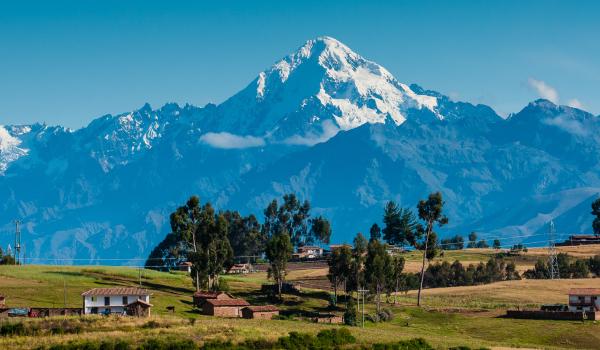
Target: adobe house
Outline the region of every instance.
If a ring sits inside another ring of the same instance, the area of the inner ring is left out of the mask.
[[[248,264],[235,264],[226,272],[229,274],[246,274],[250,273],[251,269],[250,265]]]
[[[83,301],[83,314],[127,314],[128,308],[131,304],[135,304],[140,301],[146,304],[148,308],[152,306],[150,303],[150,292],[146,289],[127,287],[116,287],[114,288],[95,288],[82,293]],[[146,312],[149,314],[149,310]]]
[[[241,309],[245,307],[250,305],[248,302],[242,299],[207,299],[202,308],[202,314],[211,316],[228,317],[242,317]]]
[[[193,294],[193,305],[199,308],[202,308],[205,302],[210,299],[224,300],[225,299],[234,299],[232,295],[224,292],[212,291],[198,291]]]
[[[137,299],[126,306],[126,311],[127,315],[131,316],[140,317],[149,317],[151,308],[153,305],[140,299]]]
[[[242,308],[242,317],[248,319],[271,319],[278,315],[279,315],[279,310],[276,306],[272,305],[263,305],[261,306],[249,306]]]

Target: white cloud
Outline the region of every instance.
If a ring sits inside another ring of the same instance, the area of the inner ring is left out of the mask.
[[[559,128],[569,133],[580,136],[588,136],[589,132],[582,123],[574,119],[570,119],[566,116],[562,115],[556,116],[558,117],[542,120],[545,124],[554,126]]]
[[[215,148],[226,149],[239,149],[255,147],[261,147],[265,145],[265,142],[263,138],[249,135],[243,136],[233,134],[226,132],[214,133],[210,132],[205,134],[200,137],[200,141],[201,141]]]
[[[341,129],[330,120],[325,120],[322,124],[322,132],[320,135],[310,132],[304,135],[294,135],[285,139],[283,143],[291,145],[297,145],[312,146],[318,143],[324,142],[335,136]]]
[[[582,103],[578,99],[574,98],[568,101],[567,105],[574,108],[583,109],[584,107]]]
[[[529,84],[532,88],[536,90],[536,91],[540,97],[548,100],[556,104],[560,103],[559,102],[559,95],[556,89],[549,85],[543,81],[534,79],[535,78],[529,78]]]

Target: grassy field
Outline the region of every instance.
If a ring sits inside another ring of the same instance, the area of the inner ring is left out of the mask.
[[[414,307],[416,295],[413,291],[397,297],[398,304],[386,304],[385,308],[392,308],[395,316],[392,322],[374,324],[368,322],[365,328],[352,327],[351,331],[360,343],[390,342],[417,337],[422,337],[439,349],[462,345],[493,348],[594,349],[600,348],[600,324],[589,322],[514,320],[500,317],[506,308],[519,307],[535,307],[547,303],[566,302],[566,292],[571,287],[600,287],[600,279],[538,281],[534,280],[509,281],[480,286],[430,289],[424,291],[424,308]],[[205,317],[196,312],[191,305],[192,283],[188,275],[180,272],[168,273],[141,270],[142,287],[152,290],[153,316],[155,323],[149,324],[149,320],[117,317],[94,317],[59,319],[28,319],[23,322],[45,324],[56,322],[76,323],[82,332],[76,334],[0,337],[0,349],[31,349],[43,344],[61,343],[75,340],[128,339],[139,343],[150,338],[185,338],[200,343],[213,339],[238,341],[260,338],[273,340],[292,331],[315,333],[323,329],[337,326],[311,323],[303,319],[263,321]],[[5,295],[9,306],[64,306],[65,293],[68,307],[81,307],[81,292],[91,288],[111,286],[139,286],[140,270],[122,267],[101,267],[31,266],[0,266],[0,294]],[[304,281],[301,295],[286,295],[281,308],[289,313],[320,312],[327,310],[330,293],[311,287],[310,281],[323,279],[327,269],[322,268],[296,269],[287,277],[291,280]],[[257,304],[272,302],[258,292],[261,284],[267,281],[267,275],[263,272],[242,276],[229,276],[225,278],[233,294]],[[487,260],[495,251],[474,249],[457,252],[448,252],[440,259],[474,261]],[[600,249],[588,247],[576,251],[582,256],[594,255]],[[544,252],[531,249],[526,259],[543,257]],[[418,255],[410,253],[406,258],[410,263],[418,261]],[[167,313],[166,306],[175,306],[175,314]],[[371,313],[374,307],[370,302],[365,310]],[[1,322],[18,322],[23,320],[10,319]]]

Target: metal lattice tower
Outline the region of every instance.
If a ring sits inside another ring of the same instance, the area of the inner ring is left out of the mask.
[[[14,251],[15,259],[15,264],[19,264],[21,248],[21,238],[20,225],[20,221],[16,219],[15,224],[15,247]]]
[[[549,228],[548,235],[549,239],[548,248],[548,256],[549,262],[548,262],[550,273],[550,279],[559,279],[560,277],[557,256],[557,252],[555,246],[555,225],[552,219],[549,224]]]

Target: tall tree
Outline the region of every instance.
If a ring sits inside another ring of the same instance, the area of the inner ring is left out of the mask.
[[[329,269],[328,274],[328,278],[334,289],[334,305],[337,305],[337,290],[340,285],[344,285],[344,292],[347,292],[346,286],[352,272],[352,252],[349,246],[343,244],[341,247],[333,249],[331,256],[328,262]]]
[[[189,246],[186,242],[181,240],[175,233],[168,233],[165,237],[151,252],[145,263],[145,268],[167,271],[178,266],[182,262],[186,261],[188,253]]]
[[[417,205],[419,218],[425,223],[425,227],[419,226],[419,231],[425,234],[420,281],[417,299],[417,305],[420,306],[421,296],[423,285],[426,259],[432,259],[431,255],[435,256],[435,250],[432,250],[432,243],[431,238],[435,236],[433,229],[435,224],[442,226],[448,223],[448,218],[442,214],[444,202],[440,191],[429,195],[428,199],[419,201],[418,205]]]
[[[476,232],[471,232],[468,236],[468,240],[467,248],[476,248],[477,246],[477,239],[478,237]]]
[[[199,250],[197,236],[198,230],[201,224],[202,216],[202,209],[200,206],[200,202],[199,197],[193,196],[188,199],[185,205],[180,207],[170,215],[170,221],[172,232],[176,239],[185,242],[193,255],[197,255]],[[195,282],[196,290],[200,290],[200,270],[198,266],[192,265],[193,274]]]
[[[383,239],[388,243],[392,245],[398,245],[403,246],[407,244],[413,245],[415,238],[413,234],[417,224],[415,216],[409,208],[400,208],[394,201],[389,201],[384,208],[384,215],[383,220],[384,224],[383,233]]]
[[[391,258],[391,265],[389,270],[390,272],[390,286],[394,291],[394,304],[398,303],[397,302],[397,294],[399,293],[401,284],[404,277],[403,272],[405,264],[405,259],[400,256],[395,256]]]
[[[593,231],[596,236],[600,236],[600,198],[597,198],[592,204],[592,210],[591,214],[595,216],[595,217],[592,224]]]
[[[266,238],[260,224],[254,215],[250,215],[246,217],[241,216],[238,211],[227,211],[223,214],[228,221],[228,237],[232,247],[235,256],[242,257],[246,257],[249,262],[251,256],[258,256],[263,253],[266,242]]]
[[[381,228],[375,223],[371,226],[370,231],[370,240],[381,240]]]
[[[198,262],[203,276],[206,276],[207,282],[209,289],[216,290],[219,288],[219,277],[221,273],[232,265],[233,253],[228,237],[228,224],[224,214],[218,214],[212,225],[206,230],[201,238],[201,250],[199,255],[202,259]]]
[[[289,234],[284,231],[271,236],[266,245],[266,256],[269,261],[270,265],[268,272],[269,278],[273,278],[277,284],[279,299],[282,300],[282,289],[286,274],[287,274],[287,263],[293,252],[293,246]]]
[[[331,226],[328,220],[321,216],[319,216],[310,220],[311,225],[310,234],[310,241],[316,241],[328,244],[330,243],[331,233],[332,233]]]
[[[310,203],[307,201],[302,202],[293,194],[287,194],[283,196],[283,201],[280,206],[277,200],[273,200],[264,211],[265,219],[263,226],[263,231],[266,237],[270,237],[277,234],[285,231],[290,237],[293,246],[300,246],[321,242],[325,243],[329,242],[331,234],[331,227],[329,222],[321,216],[310,219]]]
[[[493,248],[497,250],[501,248],[501,243],[499,239],[494,239],[493,242]]]
[[[388,271],[391,264],[391,259],[384,246],[379,240],[373,239],[369,241],[367,249],[367,255],[365,263],[365,280],[370,291],[376,295],[377,309],[378,314],[381,310],[381,295],[388,283],[387,279],[389,276]]]

